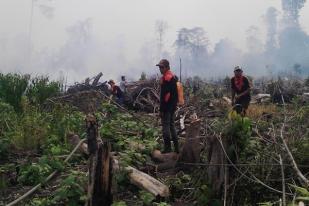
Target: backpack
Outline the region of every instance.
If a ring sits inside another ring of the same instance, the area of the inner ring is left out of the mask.
[[[183,86],[181,82],[179,81],[176,82],[177,87],[178,99],[178,106],[183,106],[184,104],[184,95]]]

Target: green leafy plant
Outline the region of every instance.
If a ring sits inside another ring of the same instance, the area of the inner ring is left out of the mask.
[[[5,75],[0,73],[0,99],[5,102],[13,106],[16,112],[22,112],[22,97],[24,94],[28,85],[29,79],[30,79],[30,75],[10,74],[10,73]]]
[[[40,148],[44,143],[48,135],[48,127],[49,127],[48,123],[45,118],[46,118],[46,114],[43,113],[33,108],[22,115],[14,129],[8,133],[7,134],[11,140],[14,145],[19,149],[28,150],[35,150],[33,149],[39,150]]]
[[[6,132],[10,130],[14,125],[14,124],[17,119],[17,115],[15,112],[13,107],[7,103],[3,102],[0,101],[0,138]]]
[[[8,178],[10,174],[12,174],[15,170],[15,165],[13,164],[5,164],[0,166],[0,193],[1,195],[1,191],[5,189],[9,186],[10,186],[10,182],[9,178]]]
[[[19,171],[18,181],[21,183],[25,185],[34,185],[40,183],[42,183],[51,172],[57,170],[61,171],[64,169],[64,165],[60,159],[49,156],[42,156],[39,161],[39,162],[21,166],[20,173]]]
[[[116,202],[115,202],[111,205],[114,206],[127,206],[127,204],[123,201],[118,201]]]
[[[26,95],[32,104],[42,105],[45,101],[47,99],[60,93],[60,84],[61,83],[52,81],[50,82],[48,77],[40,76],[31,79],[31,82],[26,92]]]
[[[208,205],[209,201],[210,193],[210,191],[207,185],[201,185],[198,189],[196,193],[196,197],[197,199],[198,205]]]
[[[84,125],[84,120],[85,116],[81,112],[75,111],[74,111],[70,108],[66,106],[61,107],[59,106],[60,107],[55,107],[49,114],[48,112],[48,117],[47,121],[49,122],[49,134],[50,134],[54,135],[53,140],[58,140],[53,143],[57,144],[65,142],[67,134],[72,132],[81,136],[85,132]]]
[[[25,185],[34,185],[43,182],[43,181],[51,172],[52,171],[52,167],[47,164],[32,163],[31,165],[26,165],[21,167],[20,172],[20,174],[17,181]]]
[[[53,199],[54,202],[57,202],[58,206],[60,204],[64,204],[69,206],[73,206],[84,205],[86,198],[86,191],[84,187],[82,186],[86,185],[86,177],[84,173],[76,172],[77,171],[72,171],[72,173],[61,183],[60,187],[56,192]]]
[[[140,191],[139,194],[140,199],[142,200],[144,205],[149,206],[150,206],[155,199],[155,196],[148,192],[144,191]]]
[[[159,133],[157,129],[152,128],[148,127],[137,121],[132,117],[130,115],[121,113],[113,106],[104,104],[101,110],[109,113],[109,118],[96,114],[101,124],[100,133],[101,137],[112,139],[114,141],[113,148],[115,151],[119,152],[120,162],[124,165],[129,165],[140,166],[144,165],[148,157],[155,148],[158,148],[158,144],[155,140]]]
[[[165,202],[162,202],[158,203],[154,203],[155,206],[171,206],[171,205]]]
[[[3,160],[8,158],[10,150],[9,151],[10,146],[10,142],[8,138],[1,136],[0,137],[0,160]]]
[[[303,203],[309,203],[309,193],[308,189],[294,185],[289,184],[291,185],[290,186],[294,188],[297,194],[296,200],[303,201],[305,202]]]
[[[28,206],[52,206],[57,205],[53,200],[47,197],[48,198],[40,198],[36,197],[38,198],[34,198],[27,204],[25,205]]]
[[[224,136],[228,138],[228,141],[230,141],[230,145],[227,149],[227,151],[229,155],[232,159],[235,159],[235,155],[242,157],[246,156],[245,154],[246,148],[249,143],[249,142],[251,135],[252,130],[251,127],[251,121],[249,118],[245,117],[241,117],[240,115],[236,115],[231,121],[224,131]]]

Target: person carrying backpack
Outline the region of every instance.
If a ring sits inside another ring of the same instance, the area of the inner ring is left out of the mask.
[[[166,153],[171,152],[171,138],[174,145],[174,152],[179,153],[178,139],[177,134],[175,127],[175,113],[178,102],[178,91],[177,84],[178,80],[176,76],[171,72],[170,67],[169,60],[163,59],[155,66],[158,66],[162,75],[160,82],[161,87],[160,98],[160,114],[162,125],[162,129],[164,144],[164,151],[161,153]]]

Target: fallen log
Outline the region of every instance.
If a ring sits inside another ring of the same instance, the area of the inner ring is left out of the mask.
[[[117,157],[113,156],[112,158],[113,166],[113,171],[115,171],[124,170],[128,172],[128,177],[131,183],[144,190],[152,194],[157,197],[157,196],[164,197],[168,197],[170,194],[168,186],[167,186],[159,181],[153,177],[149,175],[130,166],[123,167],[125,168],[120,167]]]
[[[173,161],[177,161],[179,156],[180,155],[174,152],[166,153],[162,154],[161,151],[158,150],[154,150],[151,155],[153,160],[157,162],[162,162]]]
[[[145,190],[149,192],[155,196],[166,197],[170,196],[169,195],[169,191],[168,187],[159,181],[152,177],[130,166],[129,166],[125,168],[129,173],[129,178],[131,183],[139,187],[140,188]]]

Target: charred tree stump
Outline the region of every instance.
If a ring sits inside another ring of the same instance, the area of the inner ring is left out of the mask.
[[[98,130],[98,125],[96,119],[93,115],[89,115],[86,117],[87,135],[88,144],[89,162],[89,166],[88,164],[89,172],[88,187],[87,202],[86,206],[108,206],[112,204],[111,183],[112,174],[111,171],[112,167],[111,166],[111,159],[110,154],[111,146],[109,142],[104,141],[102,142],[99,137]]]
[[[180,153],[181,154],[173,153],[167,153],[163,154],[158,150],[153,151],[152,155],[152,159],[156,162],[160,163],[156,165],[156,170],[159,171],[164,171],[178,169],[188,169],[188,170],[192,168],[192,164],[201,162],[200,161],[200,155],[202,147],[201,145],[200,132],[201,123],[200,119],[194,119],[186,128],[186,137],[184,145]]]
[[[189,165],[186,165],[186,163],[198,163],[200,160],[200,155],[202,147],[200,143],[201,143],[201,140],[199,136],[200,132],[201,123],[200,119],[195,119],[186,129],[186,137],[184,145],[179,157],[177,166],[180,166],[185,168],[189,168],[193,167]]]
[[[228,172],[224,165],[226,162],[225,155],[221,145],[219,141],[216,137],[212,136],[211,136],[207,138],[208,144],[207,148],[208,154],[208,164],[210,165],[207,169],[207,175],[213,190],[215,194],[219,194],[222,190],[225,180],[225,173]],[[226,143],[224,141],[223,143],[224,147],[226,147]]]

